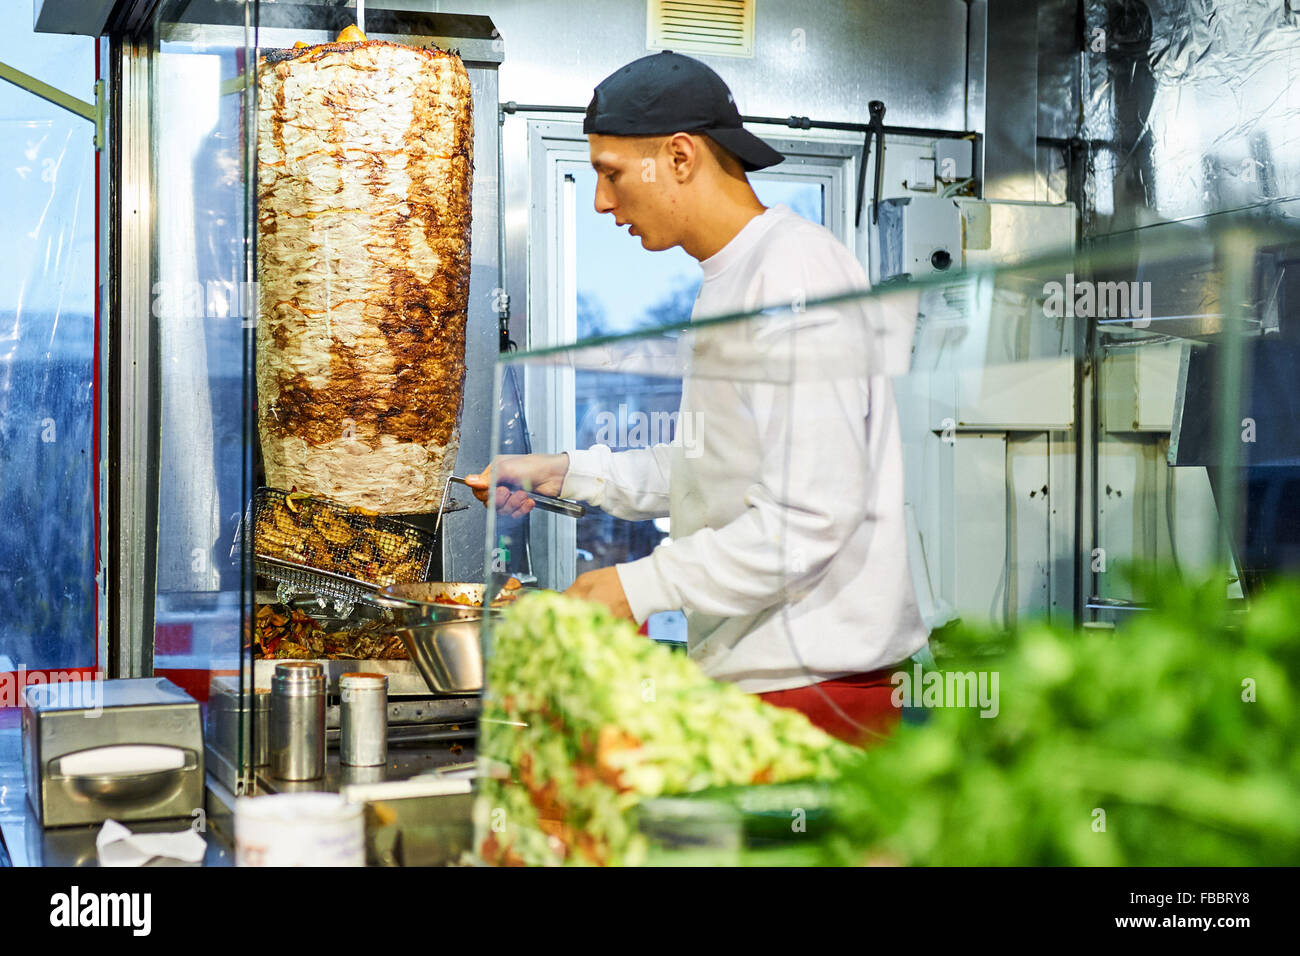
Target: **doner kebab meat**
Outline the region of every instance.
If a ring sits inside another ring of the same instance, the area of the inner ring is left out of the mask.
[[[268,484],[387,514],[435,511],[456,458],[465,369],[465,326],[469,284],[473,124],[470,80],[458,55],[364,39],[275,51],[259,64],[258,159],[259,322],[257,336],[258,418]]]

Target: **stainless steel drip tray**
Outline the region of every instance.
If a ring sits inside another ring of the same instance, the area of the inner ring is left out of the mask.
[[[441,775],[444,768],[453,774],[439,784],[445,785],[462,776],[461,766],[476,759],[473,740],[464,740],[458,743],[453,741],[431,742],[423,746],[405,747],[391,750],[386,764],[372,767],[349,767],[341,764],[337,749],[327,749],[325,771],[319,779],[305,781],[287,781],[272,776],[269,767],[258,768],[256,778],[258,791],[264,793],[305,792],[338,792],[346,786],[370,786],[399,783],[426,775]]]
[[[330,694],[338,694],[339,679],[342,674],[356,672],[379,673],[388,676],[388,697],[430,697],[430,688],[412,661],[390,660],[359,660],[353,659],[331,660],[318,659],[313,662],[321,664],[324,670]],[[270,690],[276,665],[292,659],[260,659],[254,661],[254,687],[260,690]]]

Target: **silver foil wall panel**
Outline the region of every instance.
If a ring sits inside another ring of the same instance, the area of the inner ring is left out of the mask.
[[[1300,218],[1300,5],[1292,0],[1084,0],[1083,136],[1089,141],[1084,232],[1095,235],[1133,229],[1168,220],[1187,220],[1241,209],[1265,217]]]

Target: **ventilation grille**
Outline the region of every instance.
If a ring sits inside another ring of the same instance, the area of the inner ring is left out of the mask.
[[[676,52],[753,57],[755,0],[648,0],[647,46],[651,49],[670,49]]]

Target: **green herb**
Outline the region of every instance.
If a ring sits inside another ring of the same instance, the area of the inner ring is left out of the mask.
[[[1026,626],[990,655],[996,636],[967,629],[944,636],[940,663],[942,671],[997,670],[1000,702],[997,717],[983,718],[976,708],[929,709],[922,725],[904,725],[892,741],[859,759],[838,785],[837,829],[830,843],[833,861],[958,865],[1252,865],[1300,863],[1300,720],[1295,709],[1300,689],[1300,584],[1279,583],[1239,612],[1223,599],[1221,586],[1194,587],[1149,577],[1136,581],[1151,607],[1114,632],[1078,632],[1041,625]]]

